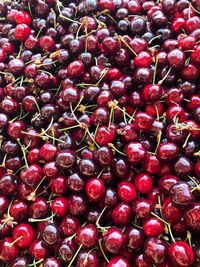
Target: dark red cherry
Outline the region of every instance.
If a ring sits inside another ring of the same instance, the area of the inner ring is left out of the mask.
[[[18,257],[19,253],[19,249],[16,243],[12,243],[15,241],[12,237],[6,237],[1,240],[0,245],[1,250],[0,251],[0,258],[3,263],[9,263],[16,259]]]
[[[167,250],[168,248],[165,242],[159,239],[153,238],[150,239],[149,238],[145,244],[144,251],[144,257],[145,259],[153,264],[160,264],[164,262],[167,256]]]
[[[121,203],[119,204],[113,209],[112,214],[112,218],[115,224],[118,225],[122,225],[122,226],[127,224],[130,219],[131,215],[131,209],[130,205]]]
[[[105,247],[108,252],[112,254],[116,254],[119,253],[120,249],[122,249],[124,247],[126,239],[125,235],[118,229],[114,227],[110,227],[107,232],[103,237],[103,242]]]
[[[142,198],[135,200],[133,203],[132,210],[135,215],[138,219],[142,219],[143,220],[149,218],[151,215],[151,213],[153,209],[153,204],[151,200],[143,198]]]
[[[75,239],[77,244],[80,245],[81,245],[85,248],[90,248],[94,247],[97,243],[98,239],[98,233],[97,229],[94,225],[90,224],[83,226],[80,228],[78,230],[76,234],[76,239]]]
[[[194,200],[194,197],[191,191],[191,189],[188,183],[180,181],[172,186],[170,190],[170,198],[173,204],[177,205],[181,207],[182,206],[188,206],[192,204]]]
[[[125,148],[125,152],[127,155],[128,161],[132,164],[134,164],[141,163],[143,159],[144,159],[146,155],[146,151],[142,144],[137,142],[132,142],[128,144],[127,144]]]

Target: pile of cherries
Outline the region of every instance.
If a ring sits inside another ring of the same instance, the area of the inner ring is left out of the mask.
[[[200,267],[200,87],[200,0],[5,0],[1,0],[0,5],[0,147],[0,266],[11,267],[180,267]]]

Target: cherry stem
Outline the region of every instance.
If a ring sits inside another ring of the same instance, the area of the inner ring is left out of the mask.
[[[155,84],[156,77],[156,73],[157,69],[158,61],[159,60],[157,56],[155,59],[155,66],[153,75],[153,79],[152,83]]]
[[[23,238],[23,236],[21,236],[16,239],[11,243],[9,243],[9,245],[10,247],[14,245],[15,243]]]
[[[103,214],[107,208],[107,206],[105,206],[101,212],[98,218],[97,217],[96,224],[97,228],[103,229],[102,228],[99,223],[101,218]]]
[[[191,133],[189,133],[183,145],[183,148],[185,148],[191,135]]]
[[[28,146],[26,147],[23,145],[21,143],[19,138],[17,138],[17,140],[21,148],[22,154],[23,154],[23,158],[25,162],[25,166],[28,168],[29,167],[28,162],[26,157],[26,153]]]
[[[154,152],[154,155],[156,155],[158,147],[159,147],[161,140],[162,132],[160,129],[157,136],[157,143],[156,148]]]
[[[137,56],[137,54],[130,46],[124,39],[121,35],[116,34],[116,35],[118,39],[119,40],[124,43],[135,56]]]
[[[56,215],[57,214],[52,214],[52,215],[46,218],[40,218],[42,219],[37,218],[39,219],[29,218],[28,221],[31,222],[40,222],[47,221],[53,219]]]
[[[159,39],[163,36],[162,35],[159,35],[155,36],[147,42],[149,43],[147,44],[151,44],[154,40]]]
[[[103,72],[100,78],[96,84],[95,83],[95,87],[96,85],[97,87],[104,78],[107,74],[109,70],[109,68],[105,68],[103,71]]]
[[[96,250],[98,248],[96,247],[95,247],[89,251],[86,256],[83,262],[83,266],[86,266],[88,258],[92,251]]]
[[[99,242],[99,246],[104,258],[105,258],[106,262],[109,263],[109,261],[104,251],[103,250],[102,244],[100,239],[98,242]]]
[[[32,263],[27,266],[33,267],[31,266],[36,266],[36,265],[41,263],[45,260],[43,258],[41,259],[36,262],[34,258],[33,263]]]
[[[164,82],[167,77],[172,69],[172,68],[171,66],[165,75],[158,83],[160,85]]]
[[[124,156],[126,156],[126,154],[118,150],[114,145],[115,144],[109,143],[108,142],[108,146],[112,148],[111,149],[115,151]]]
[[[187,230],[186,242],[188,239],[189,246],[192,247],[192,241],[191,243],[192,234],[188,231]]]
[[[70,267],[73,263],[78,254],[81,249],[83,245],[81,244],[74,255],[72,259],[67,267]]]
[[[38,184],[34,190],[34,192],[33,190],[27,198],[27,200],[33,200],[34,202],[35,198],[35,194],[38,189],[44,180],[45,180],[46,176],[44,176]]]
[[[152,215],[156,217],[156,218],[160,220],[166,225],[167,225],[170,236],[173,242],[175,242],[175,240],[172,233],[171,228],[171,227],[170,223],[166,222],[165,220],[161,218],[156,214],[153,212],[151,212]]]

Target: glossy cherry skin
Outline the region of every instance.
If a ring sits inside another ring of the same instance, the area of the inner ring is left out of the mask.
[[[129,267],[131,266],[127,260],[127,259],[121,256],[113,256],[110,260],[107,266],[108,267]]]
[[[14,19],[17,24],[23,23],[29,25],[31,22],[31,17],[27,12],[23,11],[19,11],[15,14]]]
[[[177,155],[179,150],[178,146],[174,143],[166,142],[168,143],[163,143],[159,145],[157,152],[158,157],[163,161],[170,161],[174,159]]]
[[[49,205],[46,200],[47,199],[41,198],[43,197],[39,197],[35,199],[32,203],[30,207],[30,215],[31,217],[36,219],[39,218],[44,218],[47,214],[49,210]]]
[[[96,267],[98,267],[99,262],[98,259],[98,254],[96,250],[90,252],[90,253],[86,250],[81,250],[81,251],[78,256],[77,259],[77,263],[76,263],[77,265],[75,266],[80,267],[84,267],[84,265]]]
[[[192,249],[186,242],[181,241],[177,241],[169,245],[168,254],[172,262],[175,266],[179,266],[182,267],[184,266],[191,267],[194,261],[194,253]]]
[[[127,245],[128,249],[130,249],[132,251],[136,251],[140,249],[142,247],[143,247],[145,241],[143,231],[135,227],[133,227],[129,228],[126,232],[127,238]]]
[[[68,236],[72,236],[77,231],[80,226],[80,223],[78,219],[77,218],[70,215],[67,215],[67,216],[63,218],[61,223],[59,227],[61,231],[64,235],[68,237]]]
[[[97,243],[98,239],[98,233],[97,229],[94,225],[90,224],[83,226],[80,228],[78,230],[76,234],[76,239],[75,237],[76,242],[78,245],[82,245],[85,248],[90,248],[94,247]]]
[[[48,256],[49,252],[47,247],[45,243],[43,243],[45,242],[39,239],[37,239],[30,245],[29,250],[29,254],[33,256],[36,260],[40,260],[46,258]]]
[[[29,265],[29,261],[27,257],[24,257],[20,256],[22,257],[18,257],[12,262],[11,266],[14,267],[27,267]]]
[[[16,226],[13,231],[13,239],[16,240],[18,238],[20,238],[16,243],[19,247],[24,249],[29,247],[30,244],[34,241],[35,237],[35,233],[31,225],[23,223]]]
[[[95,140],[99,145],[104,146],[109,145],[107,144],[112,143],[116,135],[116,127],[113,125],[112,125],[108,128],[107,126],[103,126],[99,127],[95,136]]]
[[[146,155],[146,151],[142,144],[137,142],[132,142],[128,144],[127,144],[125,148],[125,152],[127,155],[128,161],[132,164],[136,164],[142,162],[142,161],[145,157]]]
[[[112,218],[115,224],[118,225],[126,225],[130,219],[131,215],[131,209],[130,205],[121,203],[119,204],[113,209],[112,214]]]
[[[29,205],[24,201],[16,199],[12,204],[10,208],[10,214],[14,219],[15,221],[19,221],[18,222],[23,220],[27,218],[29,210]]]
[[[101,179],[95,178],[91,178],[93,179],[88,180],[86,184],[86,192],[88,197],[91,201],[95,201],[95,202],[100,200],[100,198],[101,200],[104,194],[105,190],[105,188],[104,184]]]
[[[156,237],[162,234],[164,230],[164,225],[162,221],[156,218],[151,217],[151,218],[148,219],[144,221],[143,227],[144,233],[147,237]]]
[[[152,189],[153,185],[153,180],[151,176],[147,174],[143,173],[138,174],[135,178],[134,181],[134,183],[135,187],[140,193],[145,194],[149,193]]]
[[[7,209],[9,205],[9,199],[5,196],[1,195],[0,198],[0,214],[3,214]]]
[[[35,164],[30,165],[29,167],[22,170],[20,176],[21,180],[28,185],[32,186],[36,186],[40,181],[42,178],[43,174],[42,170],[39,165]]]
[[[58,149],[54,146],[52,144],[46,143],[40,148],[40,156],[41,160],[46,161],[44,162],[48,161],[52,161],[55,160],[56,156],[58,152]]]
[[[158,182],[158,185],[161,191],[165,194],[169,194],[170,192],[171,187],[176,184],[176,183],[180,181],[180,180],[177,176],[173,175],[168,174],[170,175],[165,175],[160,178]]]
[[[62,217],[67,213],[68,209],[68,199],[65,197],[56,197],[58,198],[54,199],[51,205],[52,212],[57,215],[61,217]]]
[[[151,238],[146,241],[144,251],[144,255],[145,259],[153,264],[160,264],[164,262],[166,258],[167,254],[167,246],[165,242],[159,239],[153,238]]]
[[[2,239],[0,243],[1,252],[0,253],[0,257],[1,261],[5,263],[9,263],[16,259],[18,257],[19,253],[19,249],[17,245],[16,244],[12,244],[14,241],[15,240],[11,237],[6,237]]]
[[[194,196],[191,191],[191,189],[188,183],[180,181],[172,186],[170,190],[170,198],[173,204],[174,204],[181,207],[182,206],[188,206],[192,204],[194,200]]]
[[[71,77],[75,78],[81,76],[84,72],[85,68],[83,63],[81,61],[75,60],[77,61],[74,61],[69,64],[67,69],[70,76]]]
[[[198,232],[200,228],[199,219],[199,214],[200,204],[199,202],[195,202],[193,206],[185,212],[184,217],[186,225],[189,229],[193,231],[197,231]]]
[[[76,159],[76,154],[73,150],[65,149],[67,150],[62,150],[57,154],[56,161],[59,166],[65,169],[71,168],[75,163]]]
[[[61,267],[62,266],[60,260],[57,259],[53,257],[48,257],[50,258],[46,258],[43,263],[43,266],[46,267],[50,267],[54,266],[57,267]]]
[[[171,199],[165,199],[164,204],[163,202],[163,206],[162,213],[165,220],[170,223],[175,223],[181,220],[181,219],[183,215],[183,214],[182,210],[178,208],[174,205],[172,203],[170,200]]]
[[[106,250],[112,254],[115,254],[119,253],[120,249],[122,249],[124,247],[126,239],[124,234],[121,231],[114,227],[110,227],[108,230],[108,231],[103,237],[103,242],[106,249]]]
[[[25,24],[21,23],[23,24],[18,24],[15,29],[14,33],[15,37],[18,41],[22,41],[21,42],[26,40],[29,36],[31,32],[31,31],[30,27]]]
[[[151,200],[143,198],[138,198],[140,199],[136,199],[133,203],[132,210],[135,215],[138,219],[140,219],[144,220],[150,217],[151,215],[152,210],[153,212],[153,204]]]
[[[135,188],[130,182],[120,182],[118,185],[118,193],[119,197],[121,200],[121,201],[129,203],[130,202],[131,202],[136,199],[137,195]]]
[[[56,245],[54,244],[58,243],[59,239],[59,232],[58,228],[55,224],[51,223],[47,223],[44,227],[44,228],[42,232],[42,238],[47,245]]]

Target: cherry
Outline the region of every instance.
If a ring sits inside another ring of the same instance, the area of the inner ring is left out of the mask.
[[[3,214],[7,209],[9,205],[9,199],[5,196],[1,195],[0,198],[0,214]]]
[[[29,207],[27,203],[21,200],[17,200],[17,198],[12,204],[10,207],[10,211],[9,209],[10,214],[14,219],[14,220],[18,222],[23,220],[27,218],[29,210]]]
[[[119,42],[115,39],[111,37],[105,37],[102,42],[103,49],[104,49],[107,54],[117,54],[115,53],[119,52],[120,48],[120,46]]]
[[[78,229],[80,225],[79,220],[77,218],[70,215],[66,215],[68,216],[64,217],[59,227],[62,233],[67,236],[71,236],[76,233],[76,232]]]
[[[47,51],[50,52],[55,50],[55,43],[54,39],[50,36],[42,36],[39,40],[39,44],[40,46],[43,51]]]
[[[144,233],[147,237],[156,237],[162,234],[164,230],[164,225],[162,221],[156,218],[151,217],[151,218],[148,219],[144,221],[143,227]]]
[[[62,150],[59,152],[58,153],[56,159],[57,164],[61,167],[65,169],[71,168],[75,163],[76,159],[76,155],[74,151],[73,150],[65,149],[67,150]]]
[[[77,244],[83,246],[85,248],[91,248],[96,245],[98,238],[98,233],[97,229],[94,225],[90,224],[83,226],[77,230],[76,237],[75,239]]]
[[[86,191],[88,198],[92,201],[96,201],[94,202],[101,200],[103,196],[105,191],[105,187],[103,182],[99,179],[95,178],[91,178],[93,179],[88,180],[86,184]]]
[[[30,245],[29,250],[29,254],[32,255],[35,260],[39,260],[43,259],[47,257],[49,253],[49,251],[44,242],[45,241],[39,240],[41,239],[37,239]]]
[[[23,223],[16,226],[13,231],[13,239],[16,240],[16,244],[21,248],[25,248],[29,247],[30,244],[34,241],[35,237],[35,233],[32,227],[28,224]]]
[[[59,240],[59,233],[58,229],[56,225],[52,223],[47,223],[44,228],[42,232],[42,238],[47,245],[52,245],[56,244]]]
[[[126,223],[130,220],[131,214],[131,209],[130,205],[121,203],[117,205],[116,205],[112,212],[112,218],[115,224],[118,225],[123,225],[121,226],[128,224]]]
[[[195,202],[193,207],[192,207],[185,212],[184,217],[186,224],[188,228],[194,231],[199,231],[200,227],[199,222],[198,216],[199,218],[199,209],[200,207],[199,202]]]
[[[79,216],[83,215],[86,211],[87,207],[87,205],[85,197],[82,195],[71,195],[68,200],[69,202],[68,201],[69,207],[69,211],[71,214],[71,215],[75,216]]]
[[[180,181],[180,180],[177,176],[171,175],[165,175],[161,177],[158,182],[159,187],[164,194],[169,194],[170,192],[171,187],[176,184],[176,183]]]
[[[13,261],[11,266],[14,267],[27,267],[29,263],[29,262],[28,258],[24,257],[20,256],[22,257],[18,257]]]
[[[15,29],[14,34],[14,35],[17,40],[22,42],[23,41],[27,40],[27,39],[29,36],[31,32],[31,31],[30,27],[23,23],[22,24],[18,24]]]
[[[168,251],[169,256],[173,264],[180,266],[192,266],[192,265],[194,261],[194,253],[193,251],[187,243],[182,241],[177,241],[171,244],[170,245]]]
[[[9,263],[16,259],[18,257],[19,253],[19,249],[15,242],[14,244],[14,239],[11,237],[6,237],[1,240],[0,245],[1,250],[0,257],[1,261],[5,263]]]
[[[159,239],[154,238],[149,238],[145,244],[144,251],[144,255],[145,259],[153,264],[160,264],[164,262],[166,258],[167,254],[167,246],[165,242]]]
[[[151,215],[151,213],[153,209],[153,204],[151,200],[143,198],[139,198],[141,199],[138,199],[133,202],[133,206],[132,208],[133,212],[138,219],[142,219],[143,220],[149,218]]]
[[[141,144],[137,142],[132,142],[128,144],[127,144],[125,148],[125,153],[127,154],[128,160],[131,164],[134,164],[141,163],[144,158],[145,158],[146,152],[146,151],[142,144]]]
[[[125,258],[121,256],[113,256],[110,260],[107,266],[108,267],[130,267],[130,265],[126,258]]]
[[[137,195],[135,188],[130,182],[120,182],[118,185],[118,193],[119,197],[121,200],[121,201],[129,203],[130,202],[131,202],[136,199]]]
[[[32,186],[36,186],[41,180],[43,176],[43,174],[42,170],[39,165],[35,164],[33,164],[28,167],[22,170],[20,176],[21,180],[27,184],[28,185]]]
[[[55,214],[62,217],[67,213],[68,209],[68,202],[67,198],[63,197],[57,197],[57,198],[53,200],[51,207],[52,210],[54,214]]]
[[[170,199],[165,199],[164,203],[163,204],[162,213],[165,220],[170,223],[175,223],[179,221],[182,217],[182,215],[183,215],[181,210],[171,203]]]
[[[86,264],[89,266],[91,265],[95,266],[98,266],[98,255],[96,251],[97,250],[89,251],[85,250],[81,250],[81,251],[78,256],[77,259],[77,267],[83,267],[85,263]]]
[[[114,125],[109,126],[111,127],[103,126],[99,127],[95,136],[95,140],[98,144],[102,146],[106,146],[107,145],[113,141],[116,135],[116,129]]]
[[[46,161],[44,162],[48,161],[52,161],[55,160],[56,156],[58,152],[58,149],[54,146],[52,144],[46,143],[40,148],[40,156],[41,160]]]
[[[147,131],[151,129],[152,125],[154,120],[153,117],[152,117],[146,113],[142,112],[138,112],[135,117],[135,125],[134,125],[136,130],[141,131]]]
[[[16,24],[21,24],[21,23],[29,25],[31,22],[31,17],[27,12],[23,11],[18,11],[15,15],[14,17]]]
[[[45,217],[48,213],[49,209],[49,205],[46,200],[40,197],[39,197],[35,200],[34,200],[30,207],[30,213],[31,217],[35,219],[40,218],[41,218]]]
[[[185,182],[181,182],[181,181],[173,185],[170,190],[170,198],[173,204],[180,206],[187,206],[192,204],[194,200],[194,197],[191,191],[189,184]]]
[[[113,254],[115,254],[119,253],[120,249],[122,249],[124,247],[126,239],[125,240],[125,236],[121,231],[114,227],[110,227],[108,230],[108,231],[103,237],[103,242],[105,247],[107,251]]]
[[[74,77],[78,77],[81,76],[84,72],[85,68],[82,62],[77,60],[72,62],[68,65],[68,66],[67,70],[70,76],[76,78]]]
[[[130,249],[132,251],[136,251],[140,249],[144,244],[144,235],[142,231],[142,230],[136,228],[136,227],[132,227],[128,229],[126,233],[127,235],[127,245],[128,249]]]
[[[153,103],[157,101],[161,98],[163,90],[163,89],[160,85],[150,84],[146,86],[145,86],[142,91],[142,96],[144,100],[148,103],[154,102]]]
[[[174,143],[168,142],[164,143],[163,143],[158,146],[157,154],[160,159],[164,161],[172,161],[177,155],[179,151],[179,150],[178,146]]]
[[[48,257],[48,259],[47,257],[43,263],[42,263],[44,267],[49,267],[53,266],[57,267],[61,267],[61,262],[57,259],[53,257]]]

